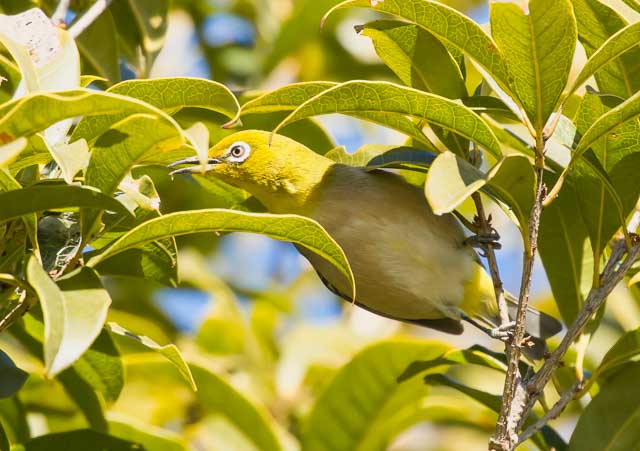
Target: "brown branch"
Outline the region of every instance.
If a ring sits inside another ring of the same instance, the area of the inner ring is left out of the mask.
[[[566,407],[574,398],[577,393],[580,392],[584,384],[584,381],[579,381],[574,384],[574,386],[563,393],[560,398],[548,412],[531,426],[524,431],[519,437],[516,445],[519,445],[528,439],[544,427],[549,421],[559,417]]]
[[[518,366],[521,354],[521,345],[524,339],[526,318],[538,237],[542,205],[546,192],[543,179],[544,171],[544,151],[545,141],[539,133],[536,142],[536,158],[535,163],[536,181],[536,193],[528,224],[528,243],[525,243],[523,268],[514,333],[508,343],[506,350],[508,365],[503,392],[501,406],[495,432],[489,443],[489,449],[499,451],[506,451],[514,448],[518,440],[518,430],[529,400]]]

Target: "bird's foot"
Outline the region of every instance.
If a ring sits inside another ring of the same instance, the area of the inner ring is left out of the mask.
[[[489,330],[489,335],[493,338],[499,339],[502,341],[506,341],[512,337],[515,329],[516,323],[515,321],[511,321],[511,322],[498,326]]]
[[[501,244],[499,243],[500,237],[497,231],[492,227],[491,230],[488,234],[479,234],[473,235],[465,239],[465,244],[472,246],[472,247],[481,249],[485,253],[489,245],[496,250],[501,249]]]

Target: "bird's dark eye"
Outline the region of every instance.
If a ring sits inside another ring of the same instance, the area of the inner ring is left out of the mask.
[[[227,153],[229,161],[236,162],[241,162],[245,160],[249,156],[250,150],[249,145],[243,142],[234,142],[229,148]]]

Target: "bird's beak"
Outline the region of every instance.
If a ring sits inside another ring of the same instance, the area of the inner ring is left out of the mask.
[[[214,158],[207,158],[207,165],[202,165],[200,160],[197,156],[187,158],[175,161],[169,164],[168,163],[168,167],[173,167],[181,165],[193,165],[191,166],[175,170],[169,173],[172,176],[177,174],[188,173],[204,173],[212,169],[217,164],[221,163],[221,160]]]

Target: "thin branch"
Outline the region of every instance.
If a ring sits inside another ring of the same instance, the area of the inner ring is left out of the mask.
[[[581,391],[583,385],[583,381],[577,381],[573,387],[563,393],[558,401],[554,405],[553,407],[546,412],[544,416],[539,419],[519,436],[517,444],[518,445],[524,442],[544,427],[549,421],[559,417],[570,402],[574,399],[576,394]]]
[[[70,0],[60,0],[54,12],[51,17],[53,24],[57,26],[61,26],[65,24],[68,11],[69,10]]]
[[[73,23],[68,30],[70,35],[75,39],[83,32],[105,11],[112,1],[113,0],[96,0],[96,2]]]
[[[519,439],[517,434],[521,420],[528,405],[529,397],[519,371],[519,363],[525,331],[526,315],[527,311],[537,244],[542,206],[546,191],[543,179],[544,171],[544,152],[545,142],[540,132],[536,139],[536,152],[535,169],[537,183],[535,197],[528,224],[529,241],[525,248],[523,258],[523,267],[515,328],[506,350],[508,365],[503,392],[501,407],[494,435],[491,439],[489,445],[492,450],[504,451],[513,449]]]
[[[0,333],[9,327],[13,324],[13,323],[27,312],[31,305],[31,304],[27,299],[27,294],[26,290],[21,290],[18,301],[4,317],[0,318]]]

